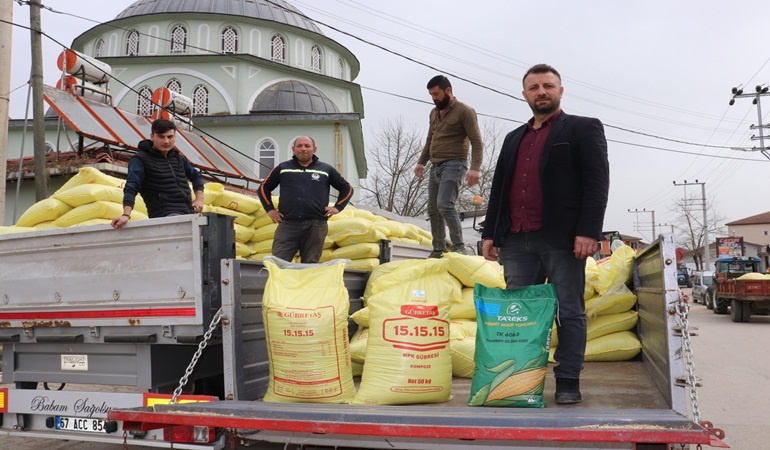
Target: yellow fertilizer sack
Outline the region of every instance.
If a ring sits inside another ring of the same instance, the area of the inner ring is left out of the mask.
[[[332,251],[334,258],[351,259],[378,258],[380,254],[380,246],[376,243],[359,243],[361,244],[356,244],[338,248]]]
[[[556,310],[556,289],[551,283],[508,290],[496,288],[488,288],[477,283],[474,294],[477,308],[477,333],[474,359],[476,367],[472,382],[469,406],[545,407],[543,395],[549,350],[551,332]]]
[[[262,208],[260,200],[243,194],[223,189],[220,195],[213,200],[212,205],[217,206],[247,214],[251,214]]]
[[[592,320],[589,320],[587,324],[587,340],[592,340],[610,334],[622,331],[628,331],[633,329],[636,325],[638,321],[638,311],[629,311],[613,314],[599,316]]]
[[[368,307],[364,307],[353,313],[350,317],[351,320],[361,327],[369,327],[370,312]]]
[[[37,228],[33,227],[6,226],[0,226],[0,235],[36,231]]]
[[[585,302],[586,311],[586,315],[589,321],[597,316],[620,313],[631,310],[635,305],[637,298],[635,294],[624,284],[616,284],[602,295],[590,299]]]
[[[475,352],[475,338],[465,338],[463,339],[455,339],[450,341],[450,348],[452,359],[452,371],[454,376],[464,378],[472,378],[475,370],[474,354]]]
[[[457,253],[447,253],[444,257],[450,260],[449,272],[462,282],[464,286],[473,288],[477,283],[490,287],[506,288],[502,266],[498,263],[494,261],[489,261],[481,256],[461,255]]]
[[[224,215],[227,215],[235,217],[234,222],[240,225],[247,227],[251,226],[255,219],[254,216],[246,214],[233,210],[218,206],[210,205],[204,205],[204,212],[212,212]]]
[[[362,327],[359,326],[358,330],[352,335],[350,342],[350,347],[351,359],[353,362],[363,364],[365,361],[367,341],[368,341],[368,328]]]
[[[73,207],[75,207],[101,200],[122,204],[123,198],[123,190],[119,187],[96,184],[87,184],[77,186],[63,191],[60,190],[52,196],[55,198],[63,201]]]
[[[474,289],[469,287],[464,287],[462,290],[462,302],[452,302],[450,310],[450,317],[452,320],[461,319],[476,319],[476,308],[474,302]]]
[[[444,275],[445,282],[451,286],[449,293],[451,301],[462,302],[462,285],[457,279],[448,273],[449,260],[445,258],[441,259],[410,260],[406,263],[400,265],[389,274],[380,277],[372,284],[371,294],[375,295],[392,287],[406,284],[423,278],[441,274]]]
[[[288,264],[275,257],[265,257],[264,263],[269,272],[262,304],[270,372],[267,392],[263,401],[275,402],[348,403],[355,394],[352,374],[347,315],[350,307],[348,293],[343,281],[345,261],[337,260],[322,264]]]
[[[371,271],[378,267],[380,263],[378,258],[365,258],[361,259],[354,259],[349,261],[348,268],[353,269]]]
[[[614,361],[626,361],[632,359],[640,353],[641,349],[641,343],[634,332],[630,331],[621,331],[596,338],[587,342],[584,360],[588,362],[595,361],[605,362]]]
[[[59,219],[54,220],[54,224],[61,227],[66,227],[73,226],[92,219],[106,219],[111,221],[113,218],[121,216],[123,212],[123,206],[116,203],[104,201],[98,201],[79,206],[62,215]],[[147,216],[138,211],[133,210],[131,214],[131,220],[142,220],[147,219]]]
[[[236,241],[243,243],[249,242],[254,233],[254,228],[246,227],[237,223],[234,223]]]
[[[261,242],[267,240],[273,240],[278,224],[272,222],[268,225],[266,225],[259,228],[255,229],[251,238],[251,242]]]
[[[40,223],[54,221],[66,213],[73,209],[71,206],[60,200],[51,197],[37,202],[28,208],[20,217],[15,225],[18,227],[33,227]]]
[[[377,279],[392,272],[402,265],[415,261],[413,260],[399,260],[397,261],[393,261],[380,265],[372,271],[368,278],[364,293],[362,295],[362,299],[365,303],[372,294],[372,287]]]
[[[53,194],[54,196],[59,193],[80,185],[87,184],[98,184],[121,188],[122,190],[125,184],[125,180],[108,175],[92,167],[81,167],[76,175],[71,178],[58,190]]]
[[[463,319],[457,320],[452,320],[450,323],[450,339],[456,339],[475,338],[477,331],[477,324],[475,318],[472,320]]]
[[[634,249],[627,245],[620,245],[612,254],[609,259],[597,265],[597,275],[593,286],[597,293],[601,295],[608,291],[615,286],[621,284],[627,284],[630,280],[632,269],[632,260],[636,253]]]
[[[451,353],[449,347],[449,310],[451,286],[446,283],[446,277],[452,277],[445,271],[418,278],[408,283],[401,283],[372,296],[369,300],[370,326],[364,367],[359,390],[351,404],[386,405],[443,402],[451,399],[452,366]],[[435,264],[431,261],[423,262],[429,264]]]

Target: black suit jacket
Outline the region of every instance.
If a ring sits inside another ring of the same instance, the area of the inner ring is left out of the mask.
[[[604,216],[608,200],[609,180],[609,166],[606,140],[602,123],[598,119],[569,115],[562,112],[553,124],[544,146],[540,170],[543,205],[542,230],[546,240],[552,247],[573,249],[575,236],[583,236],[601,240]],[[511,216],[509,209],[509,199],[520,143],[527,128],[526,124],[507,134],[500,152],[492,184],[483,233],[484,238],[493,237],[495,247],[501,246],[501,237],[510,232]]]

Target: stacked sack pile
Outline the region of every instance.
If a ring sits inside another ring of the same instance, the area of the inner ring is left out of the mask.
[[[54,228],[100,224],[108,224],[123,213],[122,203],[125,180],[105,174],[94,168],[84,167],[50,197],[35,204],[25,211],[14,226],[0,228],[0,234]],[[347,268],[371,270],[379,265],[379,241],[383,239],[430,247],[432,236],[429,232],[415,225],[388,219],[366,210],[348,206],[340,214],[330,217],[329,230],[320,262],[341,258],[352,260]],[[268,215],[257,198],[227,189],[221,183],[207,183],[204,187],[204,211],[233,216],[236,239],[236,258],[260,261],[266,256],[270,255],[275,231],[277,226]],[[147,219],[147,210],[141,196],[137,196],[135,207],[131,215],[132,221]],[[273,203],[278,206],[278,199],[274,196]]]
[[[589,257],[586,266],[586,284],[584,296],[586,303],[587,329],[587,341],[584,361],[624,361],[634,358],[641,350],[641,344],[634,330],[638,320],[638,312],[634,309],[637,298],[627,285],[631,282],[632,268],[632,260],[636,251],[626,245],[620,245],[614,248],[611,256],[597,262]],[[554,325],[550,350],[551,354],[550,362],[554,362],[553,354],[558,344],[558,336]]]
[[[7,233],[98,224],[109,224],[113,218],[120,216],[123,212],[122,202],[124,180],[105,174],[94,168],[84,167],[51,196],[34,204],[23,213],[14,226],[0,228],[0,234]],[[148,219],[146,207],[141,197],[137,196],[135,207],[131,215],[132,220]]]
[[[476,311],[473,296],[473,286],[477,283],[491,287],[506,288],[502,268],[498,263],[486,260],[480,256],[460,255],[456,253],[446,253],[443,258],[446,283],[451,286],[451,301],[449,305],[449,351],[451,355],[452,371],[453,376],[472,378],[475,367],[474,361],[476,330]],[[420,275],[420,267],[427,263],[422,260],[402,260],[383,264],[373,270],[370,276],[363,296],[364,308],[352,314],[351,319],[359,325],[358,331],[352,336],[350,348],[354,374],[360,376],[367,358],[370,319],[370,303],[393,301],[387,296],[378,295],[392,285],[406,286],[407,292],[410,286]]]

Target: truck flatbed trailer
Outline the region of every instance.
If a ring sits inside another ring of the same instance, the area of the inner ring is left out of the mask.
[[[536,448],[669,449],[671,445],[709,445],[724,446],[709,426],[695,422],[689,418],[684,384],[676,381],[685,378],[681,332],[675,311],[680,298],[676,280],[673,235],[664,235],[634,260],[634,289],[638,299],[639,322],[637,333],[643,345],[642,353],[634,362],[586,363],[581,383],[585,400],[578,405],[556,405],[553,398],[554,382],[551,374],[547,377],[545,395],[546,409],[470,407],[466,405],[471,380],[454,378],[453,399],[448,402],[428,405],[368,406],[283,403],[266,403],[261,400],[266,388],[268,373],[267,358],[249,352],[264,353],[264,331],[261,327],[261,309],[257,298],[248,298],[249,263],[223,260],[223,280],[230,280],[223,290],[223,317],[235,318],[223,326],[226,381],[225,401],[208,403],[159,405],[152,407],[110,410],[108,419],[122,421],[123,428],[137,432],[175,427],[210,427],[228,433],[231,442],[269,443],[299,446],[328,446],[333,448],[462,449]],[[227,351],[231,338],[235,343],[233,352]],[[237,336],[251,336],[253,340],[239,340]]]

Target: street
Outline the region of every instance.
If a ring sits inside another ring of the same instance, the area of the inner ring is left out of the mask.
[[[717,315],[700,304],[691,304],[689,323],[694,335],[692,339],[696,376],[701,380],[702,386],[698,389],[699,407],[702,420],[711,421],[716,428],[721,428],[726,434],[724,441],[735,450],[751,450],[770,447],[770,428],[767,424],[770,416],[770,358],[766,358],[767,346],[770,341],[770,316],[752,316],[750,323],[733,323],[728,315]],[[44,448],[48,450],[120,450],[121,445],[74,442],[64,442],[3,436],[0,445],[0,449],[29,450]],[[689,296],[690,290],[685,288],[685,293]]]

